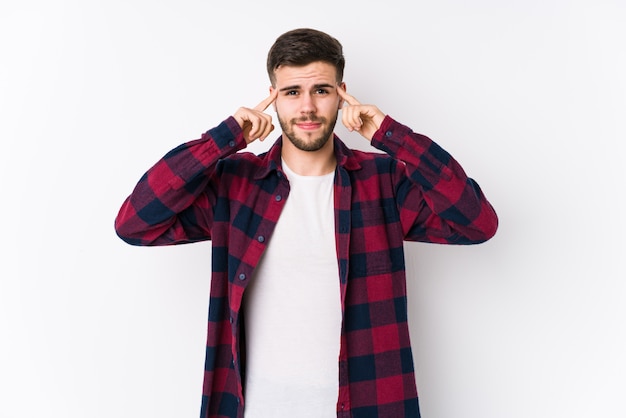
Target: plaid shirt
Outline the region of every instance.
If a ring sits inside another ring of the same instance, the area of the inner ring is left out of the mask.
[[[420,417],[412,353],[409,339],[403,240],[450,244],[474,244],[484,242],[493,236],[497,228],[496,214],[478,186],[449,154],[427,137],[417,134],[387,116],[370,143],[385,153],[350,150],[335,136],[334,143],[337,162],[334,184],[335,223],[338,272],[343,320],[340,341],[337,417],[387,418]],[[246,145],[241,129],[231,116],[198,139],[181,145],[169,152],[143,176],[122,206],[116,220],[116,232],[123,240],[132,245],[169,245],[212,239],[212,272],[201,418],[218,417],[242,418],[244,407],[245,344],[242,340],[242,297],[262,254],[269,242],[290,190],[288,181],[281,168],[281,139],[267,152],[260,155],[241,151]]]

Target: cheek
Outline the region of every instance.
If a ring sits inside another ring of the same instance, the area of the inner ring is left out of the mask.
[[[275,112],[279,115],[283,115],[285,117],[289,116],[293,111],[293,106],[290,105],[290,101],[288,100],[280,100],[278,99],[273,103]]]
[[[329,100],[324,102],[323,108],[323,112],[327,114],[335,114],[341,108],[342,102],[340,99],[332,99],[334,100]]]

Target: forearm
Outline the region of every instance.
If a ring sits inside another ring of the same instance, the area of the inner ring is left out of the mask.
[[[240,129],[234,118],[228,118],[218,126],[208,131],[199,139],[182,144],[169,152],[143,175],[132,192],[123,203],[115,220],[115,231],[121,239],[132,245],[165,245],[209,239],[212,220],[211,206],[213,202],[210,184],[214,175],[215,168],[219,160],[247,146]]]
[[[416,187],[401,187],[408,196],[402,196],[404,216],[407,239],[445,243],[454,243],[471,244],[486,241],[494,235],[497,229],[498,221],[496,213],[476,182],[467,176],[460,164],[447,152],[429,138],[415,133],[409,128],[387,116],[371,140],[373,146],[386,152],[406,165],[406,175]]]

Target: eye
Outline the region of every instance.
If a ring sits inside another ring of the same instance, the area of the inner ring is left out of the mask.
[[[315,91],[315,94],[321,95],[325,95],[329,94],[328,90],[323,88],[320,88]]]
[[[285,95],[288,96],[294,96],[298,94],[299,93],[295,90],[289,90],[285,92]]]

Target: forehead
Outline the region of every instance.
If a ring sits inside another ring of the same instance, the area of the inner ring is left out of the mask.
[[[282,66],[275,70],[276,83],[278,88],[285,85],[304,86],[312,84],[318,84],[322,83],[331,84],[336,84],[336,68],[331,64],[324,62],[314,62],[304,66]]]

